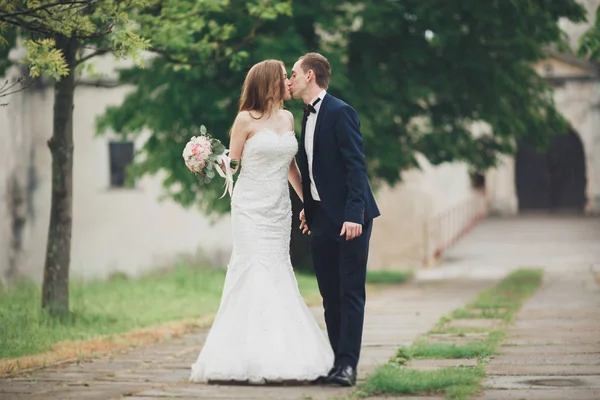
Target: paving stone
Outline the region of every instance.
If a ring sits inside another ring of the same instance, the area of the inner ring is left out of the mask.
[[[486,372],[491,375],[555,375],[560,376],[565,375],[596,375],[600,374],[600,365],[533,365],[498,364],[491,362],[486,366]]]
[[[477,360],[473,359],[414,359],[409,361],[406,365],[409,368],[417,369],[422,370],[433,370],[442,368],[462,366],[469,366],[473,367],[477,365]]]
[[[545,319],[541,319],[519,320],[514,324],[514,328],[511,328],[511,332],[514,329],[537,329],[541,328],[553,330],[576,330],[587,331],[585,330],[597,331],[599,328],[598,324],[591,318],[582,319],[582,318],[573,319],[561,318],[549,318]],[[598,318],[600,318],[599,314]]]
[[[477,398],[498,400],[507,399],[561,399],[600,399],[600,311],[600,289],[589,281],[589,273],[582,268],[576,271],[562,268],[554,271],[546,271],[541,287],[526,303],[517,316],[515,325],[509,329],[508,336],[500,350],[503,354],[493,357],[486,367],[487,374],[491,375],[485,383],[490,388]]]
[[[57,387],[57,383],[44,383],[27,381],[5,380],[4,381],[0,380],[0,399],[4,398],[5,394],[9,393],[22,394],[32,393],[42,391],[49,390]]]
[[[125,383],[96,383],[89,386],[75,386],[63,388],[33,395],[27,398],[34,400],[51,400],[74,399],[89,399],[98,400],[124,396],[128,396],[144,388],[144,386],[139,384]]]
[[[592,376],[558,376],[536,375],[530,376],[492,376],[485,380],[485,386],[495,389],[540,389],[562,387],[560,388],[569,387],[600,388],[600,375]]]
[[[517,317],[516,322],[523,320],[532,321],[548,319],[553,320],[559,319],[570,320],[596,320],[600,319],[600,311],[591,309],[562,310],[558,308],[551,309],[541,308],[533,308],[521,311]]]
[[[530,354],[523,355],[515,354],[510,355],[493,356],[493,363],[496,364],[529,365],[600,365],[600,354],[572,354],[552,355]]]
[[[184,386],[172,386],[148,390],[136,393],[132,399],[137,399],[138,397],[169,398],[189,397],[191,398],[236,399],[279,399],[283,400],[292,399],[326,399],[337,396],[344,396],[348,394],[350,390],[346,388],[321,386],[293,386],[287,387],[252,385],[226,386],[218,385],[191,384]]]
[[[516,338],[510,337],[502,343],[505,346],[561,346],[565,347],[570,346],[581,346],[586,345],[595,346],[600,345],[600,339],[582,338],[563,338],[561,339],[538,336],[537,338],[533,337],[527,338]]]
[[[593,331],[558,330],[536,329],[511,329],[509,332],[511,339],[538,339],[542,337],[550,342],[564,340],[577,340],[581,342],[593,344],[600,343],[600,329]],[[543,332],[543,336],[539,334]]]
[[[533,389],[511,390],[487,390],[480,396],[475,399],[480,400],[519,400],[523,399],[530,400],[565,400],[569,399],[584,400],[596,400],[600,399],[600,389],[582,389],[578,388],[570,389]]]
[[[388,399],[409,400],[445,400],[445,397],[435,396],[405,396],[395,395],[397,396],[391,395],[379,395],[381,396],[369,397],[368,396],[368,400],[381,400]]]
[[[545,345],[535,346],[502,346],[497,350],[502,354],[522,354],[541,355],[564,354],[596,354],[600,359],[600,345],[584,345],[576,344],[578,345],[561,346],[555,345],[543,346]]]
[[[37,381],[64,382],[70,382],[85,381],[106,376],[114,373],[115,371],[105,373],[94,371],[88,371],[84,370],[68,372],[70,371],[54,370],[43,370],[39,372],[28,374],[28,379],[34,379]]]
[[[102,381],[123,382],[140,382],[163,383],[171,383],[187,381],[190,375],[189,370],[157,370],[155,371],[143,371],[119,373],[109,377],[98,379]]]

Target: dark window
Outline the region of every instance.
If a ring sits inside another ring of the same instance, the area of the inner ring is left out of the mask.
[[[126,179],[126,168],[133,160],[134,147],[132,142],[111,142],[109,145],[110,167],[110,183],[111,187],[124,187]]]
[[[485,189],[485,176],[483,173],[479,172],[474,172],[470,174],[472,188],[477,189]]]

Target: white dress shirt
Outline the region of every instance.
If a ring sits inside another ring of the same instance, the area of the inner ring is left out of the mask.
[[[326,93],[326,90],[322,90],[317,96],[310,101],[311,106],[318,98],[322,99],[314,106],[316,113],[310,113],[307,119],[305,131],[305,143],[304,143],[308,161],[309,174],[310,180],[310,187],[312,198],[317,201],[321,200],[314,181],[313,172],[313,149],[316,124],[319,111]]]

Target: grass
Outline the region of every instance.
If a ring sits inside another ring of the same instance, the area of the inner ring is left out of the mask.
[[[497,348],[506,335],[506,329],[526,299],[534,293],[541,281],[543,271],[535,269],[520,269],[511,273],[493,288],[481,292],[474,301],[462,308],[453,311],[450,316],[443,316],[433,330],[423,337],[418,339],[412,346],[399,348],[394,357],[387,363],[375,370],[357,390],[353,393],[353,397],[365,397],[386,393],[407,395],[444,394],[447,399],[466,399],[475,394],[481,389],[481,383],[485,373],[484,367],[489,357],[497,353]],[[477,367],[452,367],[433,370],[422,370],[412,369],[405,366],[412,359],[478,359]],[[487,333],[486,339],[482,341],[470,341],[463,344],[441,343],[430,341],[429,335],[436,333],[447,333],[460,337],[472,332]],[[498,318],[503,320],[502,326],[485,328],[481,327],[468,328],[449,326],[453,318]]]
[[[85,282],[73,280],[70,285],[70,296],[71,314],[67,321],[57,322],[47,316],[40,308],[40,287],[31,281],[22,281],[6,289],[0,288],[0,375],[17,364],[12,363],[10,368],[2,366],[2,360],[15,359],[25,356],[57,351],[57,347],[85,341],[98,341],[90,347],[74,347],[50,358],[55,361],[65,358],[91,354],[104,347],[116,347],[114,336],[129,333],[129,342],[139,344],[152,340],[157,340],[166,335],[179,334],[198,326],[198,319],[204,318],[204,325],[210,324],[213,315],[218,309],[226,271],[222,269],[194,266],[180,262],[171,269],[135,278],[129,278],[122,274],[113,275],[108,280]],[[319,304],[321,300],[314,274],[296,273],[299,289],[308,304]],[[368,271],[367,280],[371,285],[378,283],[400,283],[408,279],[410,273],[387,271]],[[179,321],[186,321],[156,338],[137,332],[145,328],[157,329],[164,324],[175,324]],[[29,360],[30,366],[47,361]],[[119,345],[126,346],[122,337]]]
[[[435,328],[430,331],[430,333],[435,334],[451,334],[461,336],[465,336],[468,334],[485,333],[489,331],[489,328],[485,327],[463,327],[447,326],[443,325]]]
[[[494,347],[492,343],[486,342],[471,342],[461,345],[446,343],[429,343],[417,344],[407,348],[403,348],[399,349],[396,355],[397,362],[401,364],[401,360],[420,359],[430,359],[434,358],[441,359],[469,359],[474,358],[487,357],[494,354]]]
[[[372,271],[367,272],[366,280],[367,284],[389,284],[391,285],[404,283],[411,279],[413,275],[412,271],[408,270],[376,270]]]
[[[479,381],[484,375],[483,368],[477,367],[473,368],[465,367],[444,368],[436,370],[423,370],[407,369],[390,364],[386,364],[370,375],[366,383],[359,388],[361,398],[377,394],[388,393],[407,395],[420,395],[435,394],[443,392],[447,394],[449,398],[462,398],[476,393],[476,387]]]
[[[17,357],[49,351],[57,343],[64,341],[81,341],[190,318],[197,318],[212,314],[218,309],[225,273],[223,269],[177,265],[174,269],[133,279],[120,275],[114,276],[107,280],[85,283],[72,281],[70,288],[71,317],[61,324],[49,318],[40,310],[40,287],[28,281],[21,282],[7,290],[0,291],[0,359]],[[297,273],[299,288],[303,295],[314,302],[319,297],[315,277]]]
[[[495,319],[505,319],[507,315],[507,310],[502,308],[494,309],[470,309],[463,308],[452,311],[452,318],[457,319],[478,319],[482,318]]]

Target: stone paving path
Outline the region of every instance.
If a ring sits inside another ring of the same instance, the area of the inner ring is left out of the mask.
[[[192,399],[325,399],[346,395],[351,390],[317,385],[291,386],[230,386],[195,384],[187,382],[190,366],[198,355],[206,332],[199,332],[144,348],[140,348],[85,363],[53,367],[0,381],[0,399],[46,399],[50,400],[67,399],[106,399],[127,397],[136,400],[157,400],[165,398]],[[359,381],[378,365],[386,362],[399,346],[408,345],[421,334],[432,328],[441,316],[473,299],[478,292],[493,285],[497,281],[485,279],[473,280],[459,280],[417,283],[394,287],[369,294],[365,325],[363,346],[359,368]],[[322,325],[321,309],[317,307],[312,310]]]
[[[547,271],[541,289],[524,305],[500,350],[502,354],[493,358],[487,366],[486,371],[489,377],[485,383],[490,389],[484,392],[480,399],[501,400],[507,399],[582,400],[600,400],[600,289],[590,269],[584,266],[564,271]]]
[[[441,265],[435,267],[417,270],[418,279],[479,278],[502,278],[512,269],[527,267],[541,267],[549,271],[565,272],[574,271],[582,267],[587,268],[594,264],[600,267],[600,217],[591,217],[564,215],[521,215],[517,217],[497,218],[491,217],[477,224],[471,232],[463,238],[444,255]]]

